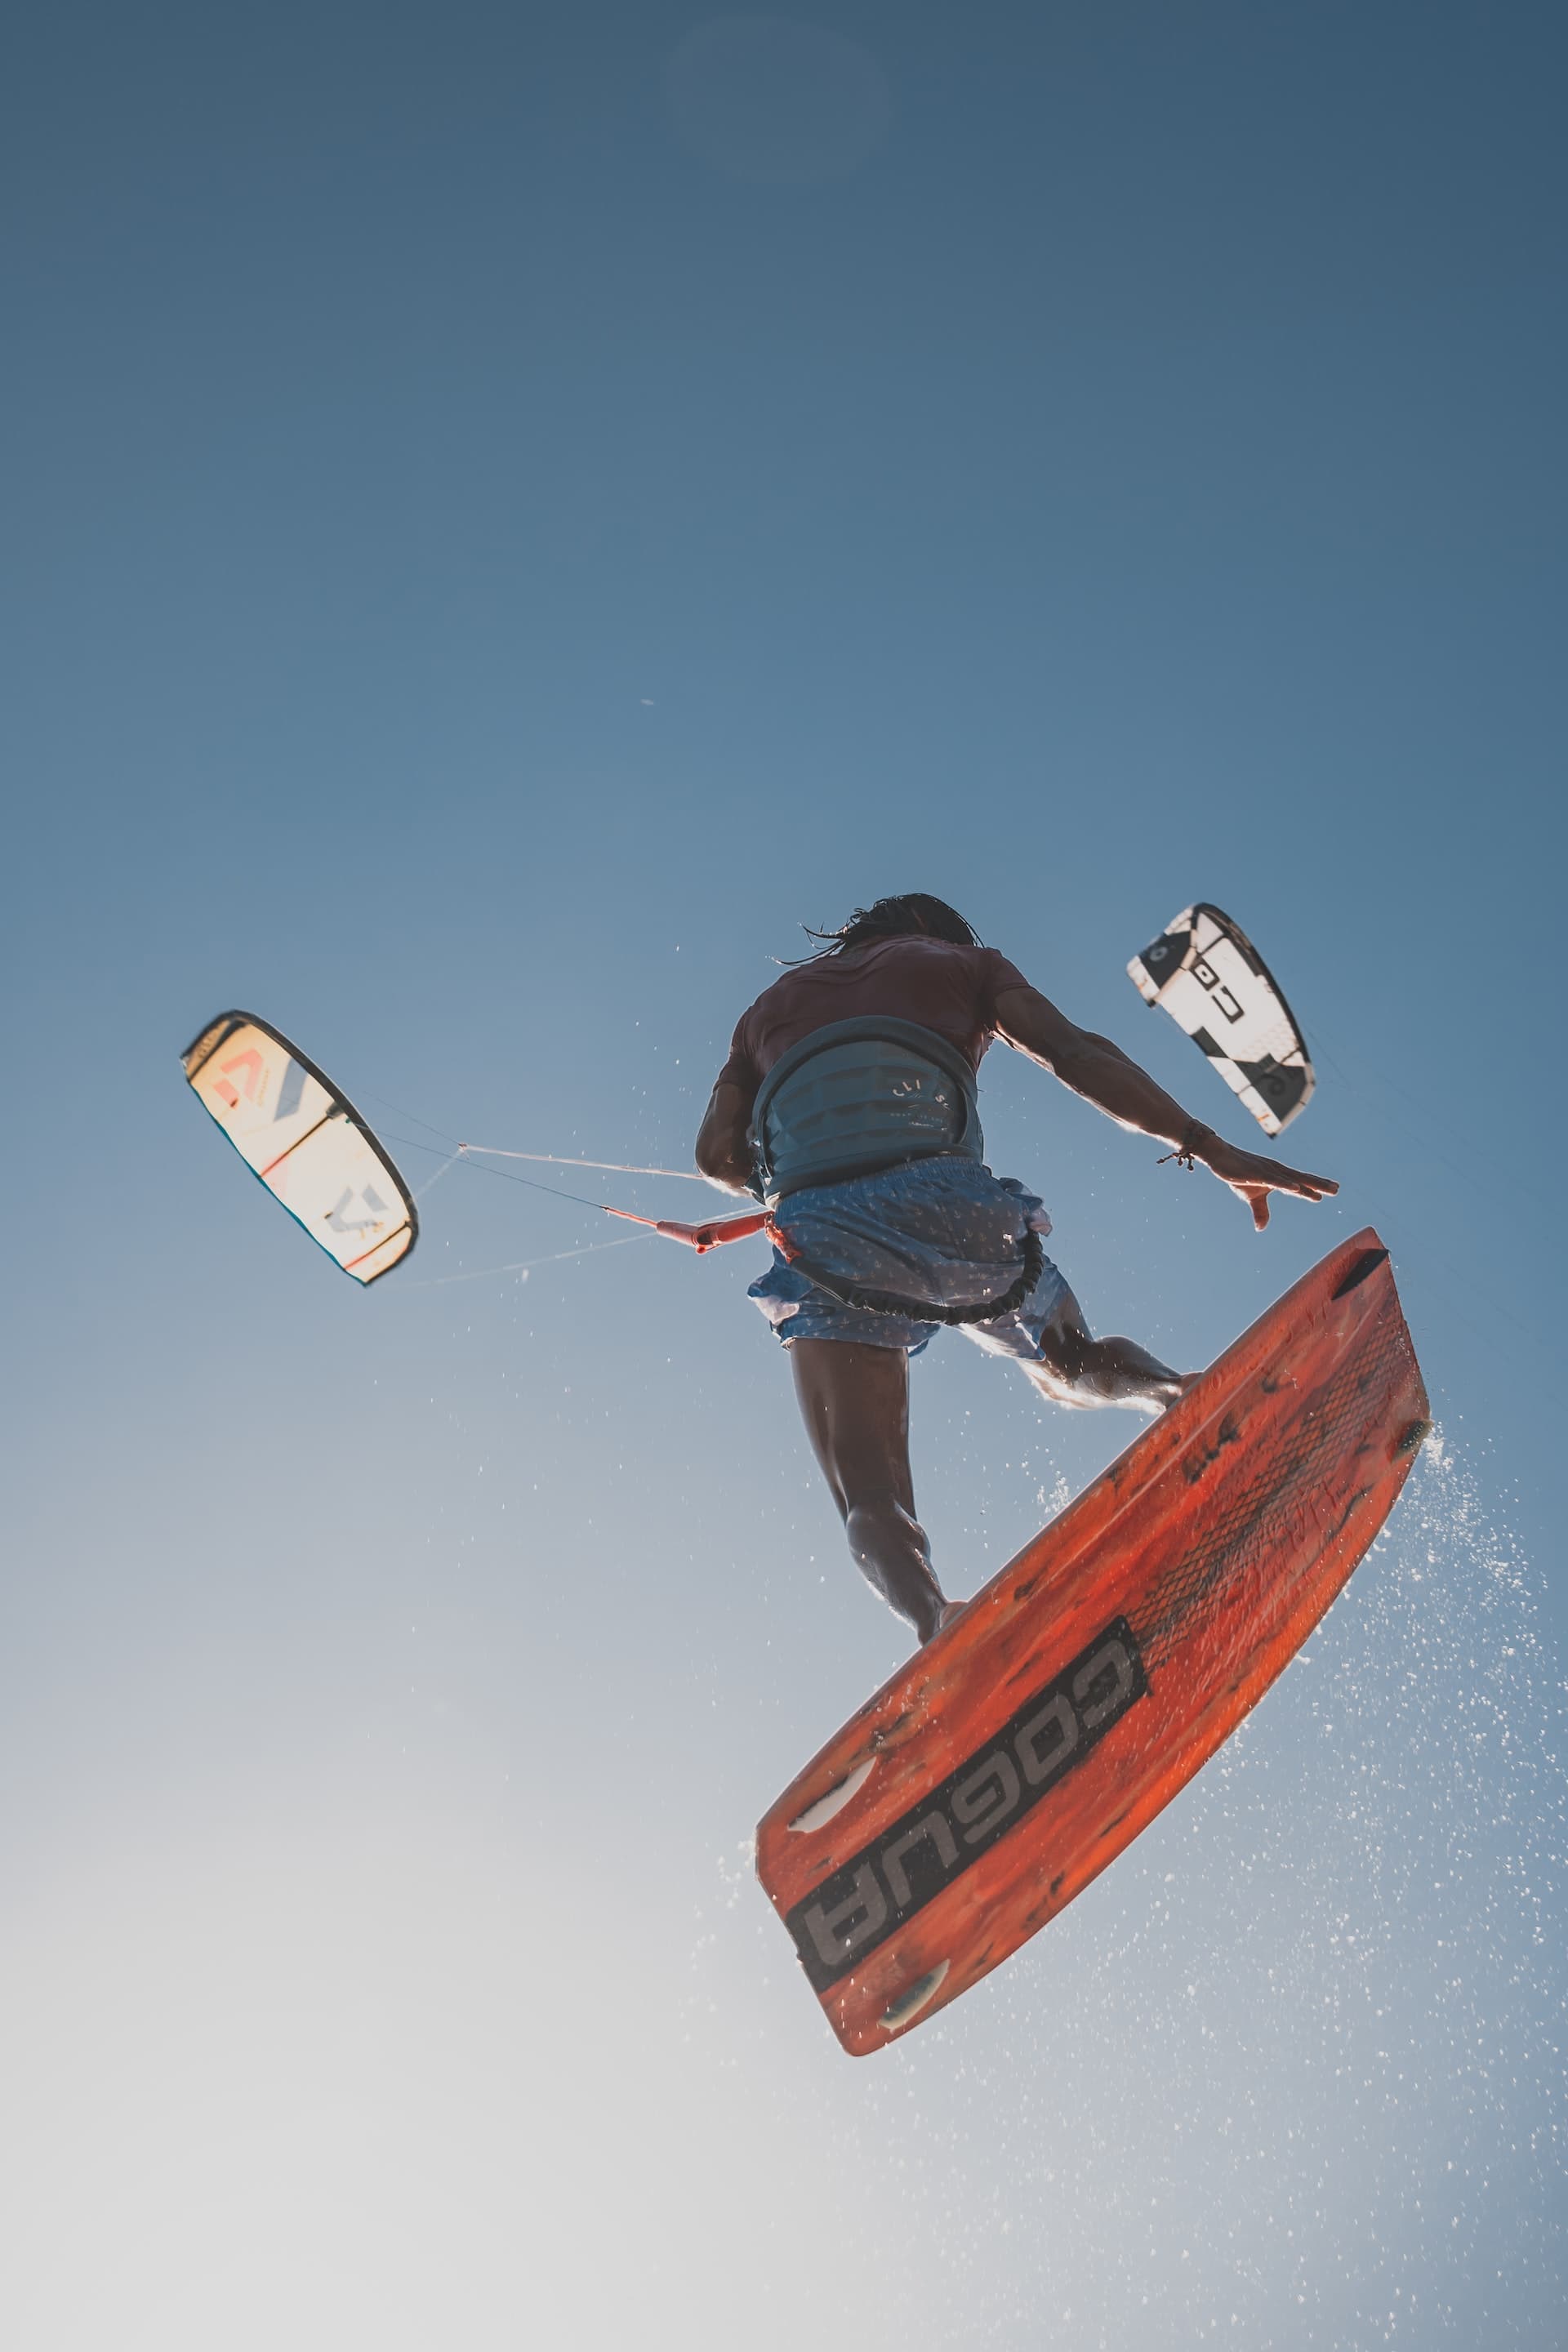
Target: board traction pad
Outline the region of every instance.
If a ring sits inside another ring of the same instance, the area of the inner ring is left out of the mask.
[[[837,2036],[852,2054],[868,2054],[937,2013],[1059,1913],[1162,1810],[1227,1738],[1305,1641],[1384,1525],[1428,1426],[1427,1403],[1384,1247],[1369,1228],[1332,1251],[1232,1346],[1186,1394],[993,1579],[955,1622],[877,1692],[771,1807],[757,1829],[757,1868]],[[840,1807],[822,1803],[858,1769],[862,1781]]]

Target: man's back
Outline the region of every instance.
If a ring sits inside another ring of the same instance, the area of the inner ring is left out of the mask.
[[[1020,971],[998,950],[913,935],[883,938],[854,949],[829,954],[785,971],[741,1017],[721,1081],[752,1089],[784,1054],[815,1030],[846,1020],[886,1016],[928,1028],[954,1046],[975,1070],[996,1028],[995,1001],[1002,992],[1027,986]]]

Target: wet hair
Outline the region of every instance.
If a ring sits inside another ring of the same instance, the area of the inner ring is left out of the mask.
[[[910,935],[930,937],[953,944],[976,947],[982,944],[973,929],[950,904],[930,894],[918,892],[881,898],[867,908],[856,908],[847,921],[834,929],[818,929],[802,925],[808,938],[821,943],[808,961],[846,951],[881,938]]]

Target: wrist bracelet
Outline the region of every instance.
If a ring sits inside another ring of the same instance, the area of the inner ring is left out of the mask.
[[[1203,1139],[1215,1135],[1215,1130],[1203,1123],[1195,1120],[1188,1120],[1179,1146],[1161,1158],[1156,1164],[1163,1165],[1172,1160],[1189,1171],[1196,1165],[1196,1148]]]

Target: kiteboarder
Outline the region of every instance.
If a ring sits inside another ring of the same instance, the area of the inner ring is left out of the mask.
[[[773,1212],[773,1265],[749,1290],[787,1349],[804,1423],[864,1576],[926,1643],[963,1604],[944,1599],[915,1509],[908,1444],[908,1364],[944,1323],[959,1328],[988,1352],[1016,1360],[1043,1397],[1073,1407],[1122,1404],[1156,1412],[1180,1395],[1187,1380],[1127,1337],[1093,1338],[1074,1293],[1042,1247],[1051,1225],[1039,1197],[985,1167],[974,1076],[992,1038],[998,1035],[1122,1125],[1167,1142],[1170,1160],[1205,1166],[1246,1202],[1261,1231],[1275,1190],[1319,1201],[1338,1184],[1230,1144],[1184,1109],[1110,1040],[1078,1027],[942,899],[914,892],[879,899],[834,931],[811,931],[819,950],[784,971],[742,1016],[697,1137],[696,1164],[716,1184],[758,1195]]]

